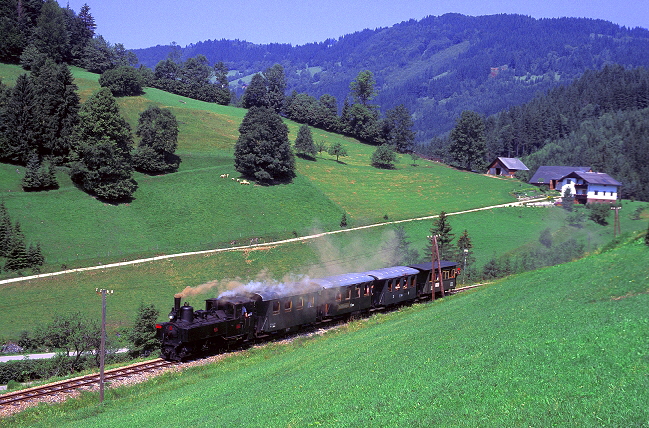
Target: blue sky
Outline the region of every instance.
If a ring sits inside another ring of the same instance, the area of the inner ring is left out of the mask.
[[[88,4],[98,26],[97,31],[112,43],[123,43],[126,48],[142,48],[175,42],[182,46],[210,39],[238,39],[258,43],[291,43],[295,45],[322,41],[369,28],[388,27],[408,19],[420,19],[429,15],[440,15],[451,12],[475,16],[502,13],[518,13],[536,18],[553,17],[582,17],[602,19],[624,26],[649,28],[649,0],[643,0],[411,0],[407,1],[381,0],[366,1],[356,0],[247,0],[240,1],[202,0],[140,0],[136,1],[112,0],[58,0],[62,6],[68,5],[78,13],[84,2]]]

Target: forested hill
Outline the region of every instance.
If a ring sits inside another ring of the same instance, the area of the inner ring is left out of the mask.
[[[649,66],[649,31],[641,28],[629,29],[606,21],[578,18],[542,19],[506,14],[475,17],[453,14],[403,22],[388,28],[368,29],[326,41],[298,46],[283,44],[258,45],[238,40],[207,40],[182,48],[182,59],[202,54],[212,63],[224,61],[232,72],[232,84],[240,84],[249,81],[244,78],[280,62],[286,71],[288,93],[295,90],[317,97],[323,94],[335,95],[340,105],[349,93],[349,84],[362,69],[374,72],[379,93],[375,101],[383,112],[402,103],[413,113],[419,141],[425,141],[452,128],[461,111],[470,110],[489,115],[530,100],[539,91],[543,92],[559,84],[571,82],[589,69],[600,69],[607,64],[620,64],[626,67]],[[143,64],[152,67],[167,57],[174,46],[157,46],[134,51]]]
[[[513,107],[489,118],[486,122],[486,139],[489,153],[506,157],[521,156],[532,174],[540,165],[587,165],[598,171],[606,172],[623,183],[622,196],[629,199],[649,200],[649,177],[646,173],[649,162],[649,69],[643,67],[629,70],[615,64],[598,71],[589,71],[569,85],[555,88],[548,93],[520,106]]]

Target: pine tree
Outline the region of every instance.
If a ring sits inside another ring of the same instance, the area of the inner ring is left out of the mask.
[[[27,251],[27,258],[29,267],[38,267],[43,265],[45,261],[41,248],[40,243],[38,243],[35,245],[30,244],[30,245]]]
[[[39,157],[36,153],[32,153],[30,157],[26,167],[25,174],[22,180],[22,186],[25,191],[31,191],[38,190],[42,187],[42,183],[40,173],[41,165]]]
[[[38,143],[38,133],[39,125],[36,96],[31,79],[25,74],[18,77],[9,97],[5,111],[5,126],[7,130],[5,137],[5,145],[0,152],[0,158],[13,162],[17,162],[24,165],[28,160],[30,154],[37,151]]]
[[[141,304],[140,306],[132,329],[128,332],[127,337],[132,345],[129,351],[133,357],[147,356],[156,349],[159,345],[155,336],[156,332],[155,326],[159,313],[153,304],[147,305]]]
[[[456,125],[450,133],[450,141],[449,152],[453,159],[461,166],[470,170],[481,168],[485,160],[486,151],[485,134],[485,123],[483,117],[477,113],[470,111],[464,111],[457,120]]]
[[[475,261],[472,250],[473,246],[472,242],[467,230],[465,229],[461,236],[458,239],[457,244],[457,248],[458,252],[457,254],[456,261],[461,264],[465,277],[473,276],[474,269],[472,268]]]
[[[418,262],[419,255],[417,250],[413,249],[403,226],[397,226],[394,230],[394,235],[382,248],[382,252],[387,256],[385,261],[388,266],[410,265]]]
[[[101,199],[114,202],[130,199],[137,188],[137,183],[132,179],[133,169],[130,151],[132,147],[132,143],[129,125],[120,115],[118,106],[109,89],[103,88],[88,99],[79,112],[80,120],[75,133],[76,146],[79,159],[72,167],[71,174],[72,179],[87,192],[94,194]]]
[[[3,200],[0,204],[0,257],[6,257],[9,253],[11,249],[11,245],[13,234],[13,229],[10,217]]]
[[[22,232],[19,221],[17,221],[14,227],[11,242],[11,246],[5,264],[5,270],[14,271],[24,269],[30,267],[25,242],[25,238]]]
[[[430,231],[430,236],[437,236],[437,242],[439,250],[440,258],[444,260],[454,260],[455,256],[454,252],[450,244],[453,240],[455,235],[451,233],[452,228],[447,218],[446,212],[442,211],[438,217],[433,221],[433,225]],[[427,255],[429,259],[433,255],[432,243],[427,248]]]

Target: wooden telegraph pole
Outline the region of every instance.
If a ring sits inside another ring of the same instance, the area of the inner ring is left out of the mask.
[[[102,318],[101,327],[100,350],[100,398],[99,400],[100,404],[103,403],[104,397],[104,383],[105,377],[104,373],[105,353],[106,322],[106,294],[113,294],[113,290],[100,289],[96,289],[97,294],[101,294],[102,298]]]
[[[431,239],[431,251],[432,255],[431,276],[431,299],[435,300],[435,262],[436,260],[438,264],[437,269],[438,278],[440,286],[440,290],[443,297],[444,292],[442,279],[441,262],[439,253],[439,249],[437,241],[437,235],[429,236]]]
[[[619,210],[623,207],[619,206],[611,206],[610,209],[615,211],[614,218],[614,240],[619,232],[620,235],[621,234],[621,230],[619,216]]]

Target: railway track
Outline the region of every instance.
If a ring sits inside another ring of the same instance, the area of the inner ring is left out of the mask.
[[[68,394],[79,389],[88,388],[100,383],[100,374],[92,374],[85,376],[41,386],[0,395],[0,408],[5,407],[10,405],[17,406],[26,402],[31,402],[38,401],[46,397],[62,394]],[[104,378],[105,382],[117,380],[146,372],[156,371],[177,364],[161,359],[158,359],[135,364],[120,368],[105,371]]]
[[[465,291],[485,285],[488,285],[485,283],[481,283],[479,284],[475,284],[458,288],[456,288],[450,292],[452,293],[450,294],[456,294]]]

